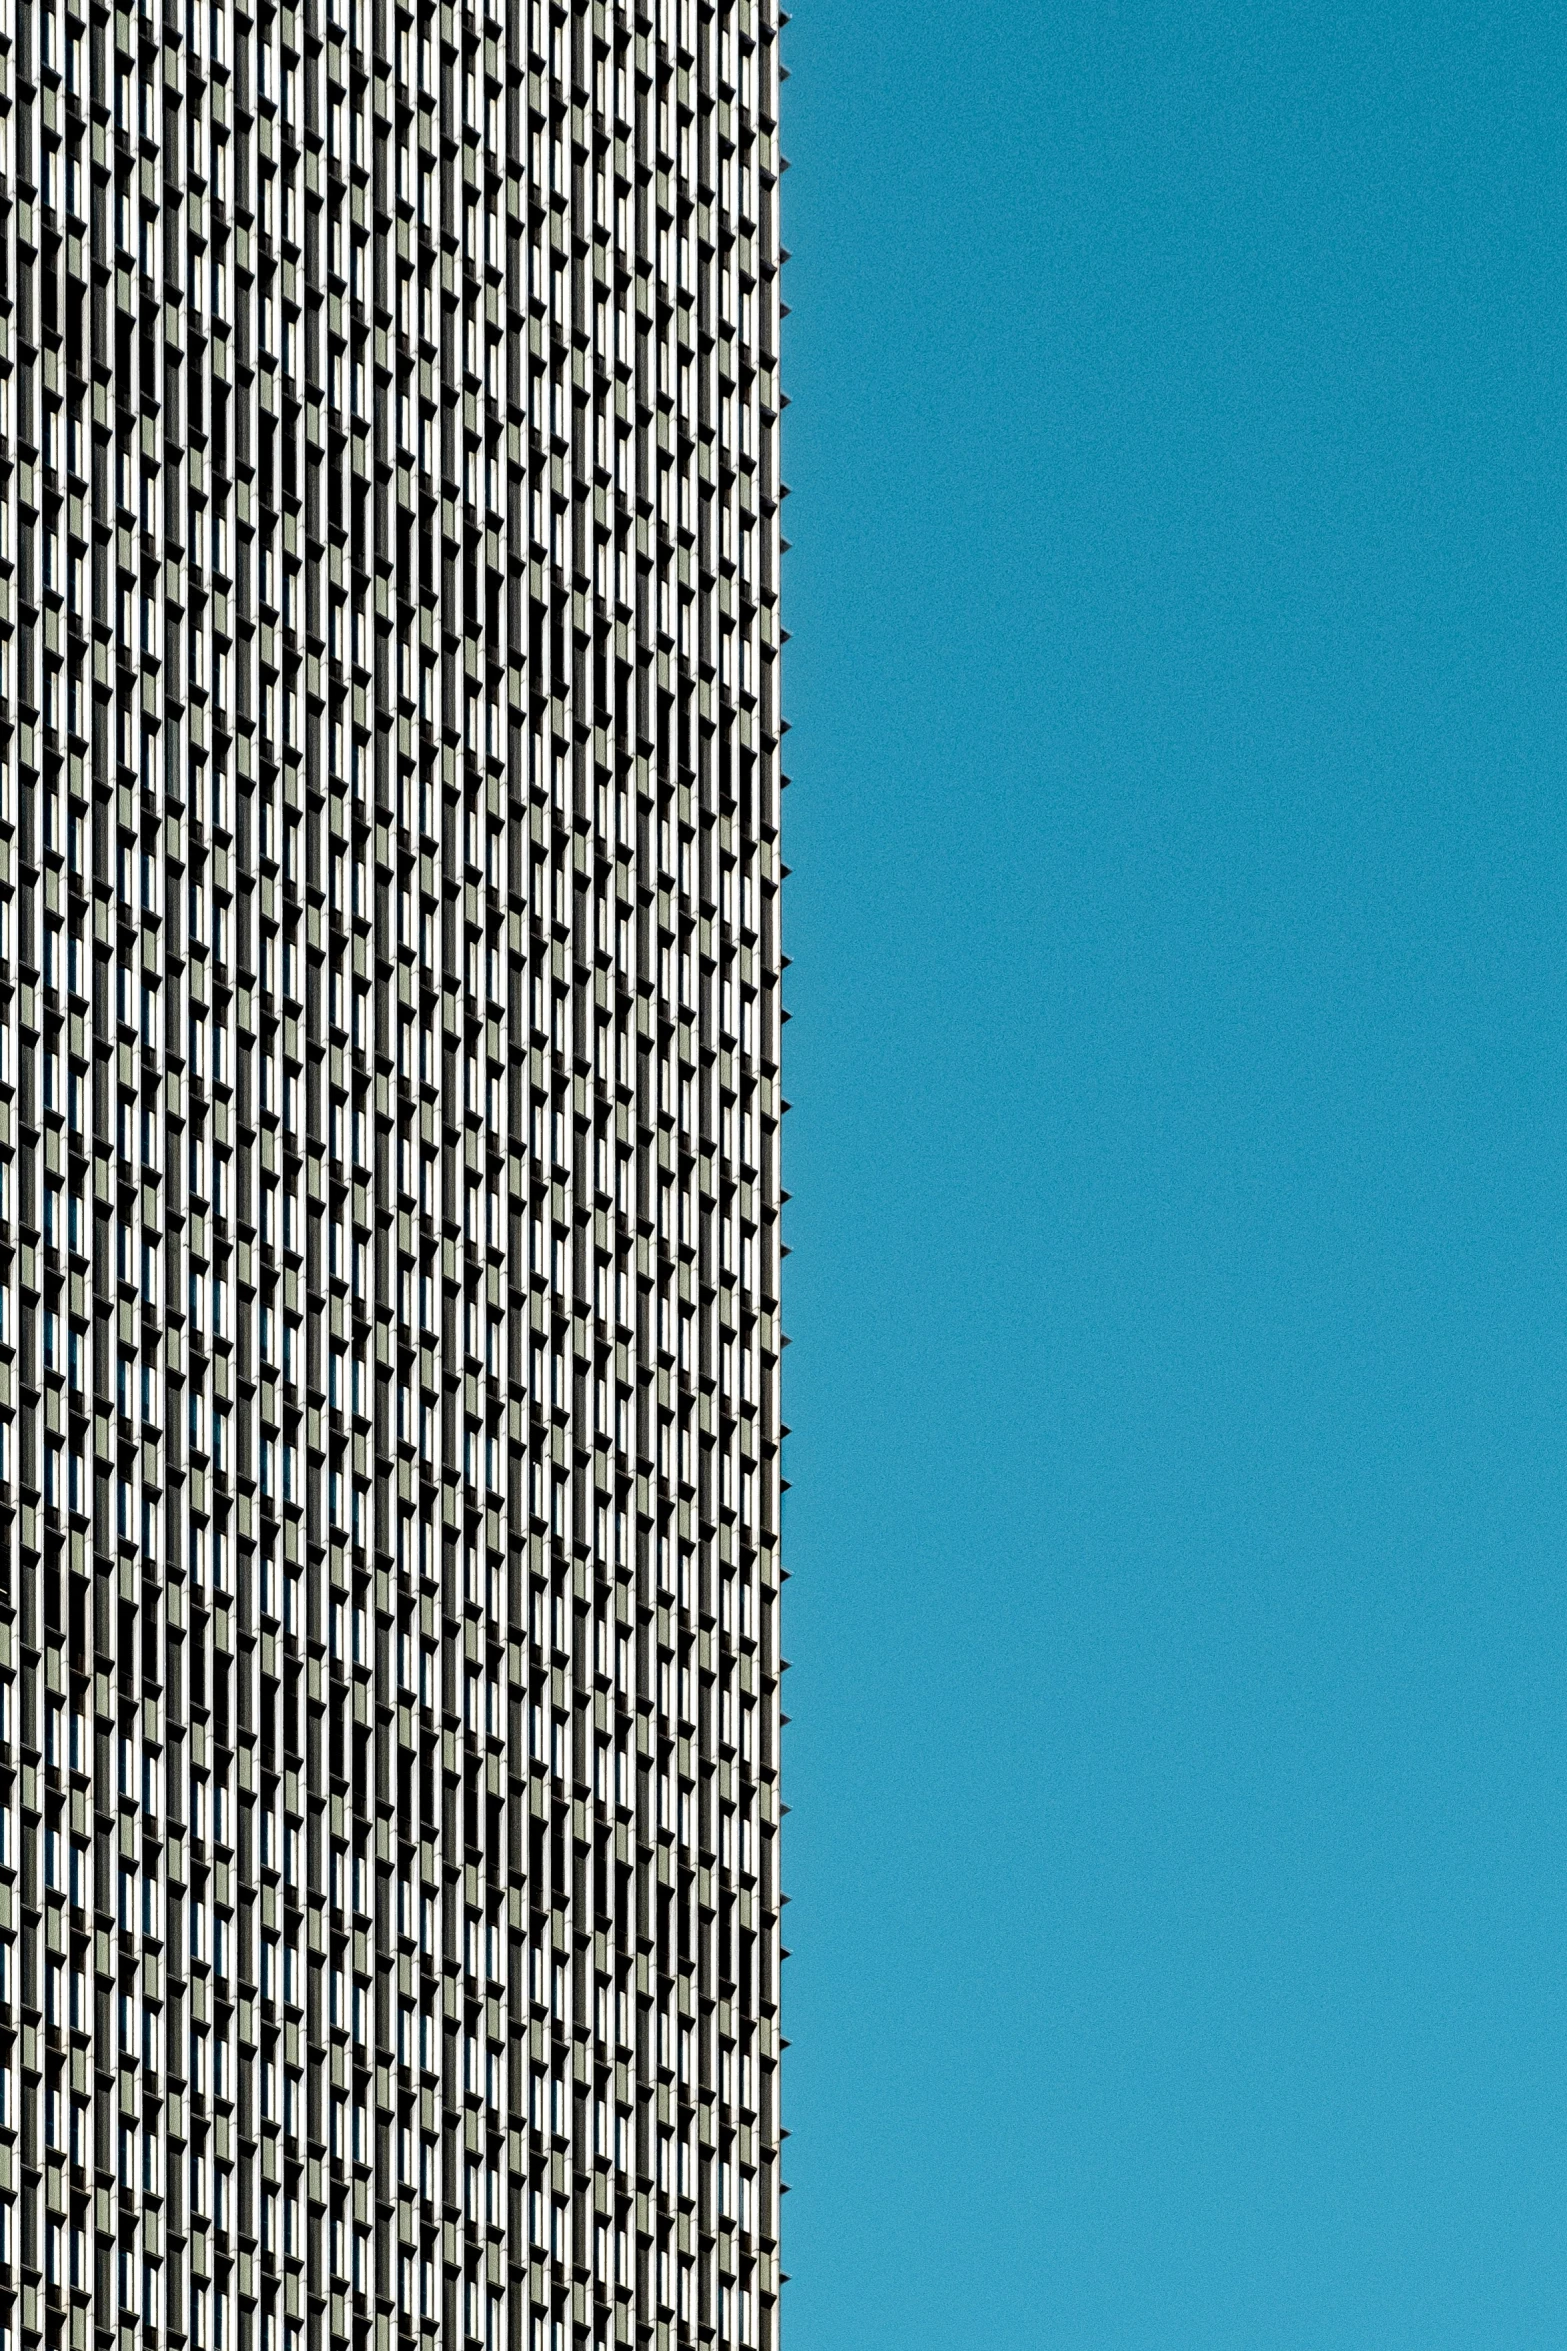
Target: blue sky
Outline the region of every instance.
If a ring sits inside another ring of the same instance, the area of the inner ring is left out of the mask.
[[[1026,6],[802,0],[787,34],[789,705],[789,1441],[788,2246],[789,2351],[1045,2346],[1081,2351],[1534,2351],[1567,2335],[1567,1586],[1567,1164],[1566,27],[1545,6]]]

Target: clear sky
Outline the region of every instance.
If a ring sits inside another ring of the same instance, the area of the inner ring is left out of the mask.
[[[788,2351],[1544,2351],[1567,2340],[1567,504],[1567,19],[1544,3],[801,1],[786,37],[790,623],[789,1391],[788,2098]]]

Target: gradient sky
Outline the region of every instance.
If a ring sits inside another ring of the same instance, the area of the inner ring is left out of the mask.
[[[1567,793],[1567,24],[1540,4],[911,4],[802,0],[786,37],[790,537],[789,1260],[788,1996],[788,2351],[1536,2351],[1567,2340]]]

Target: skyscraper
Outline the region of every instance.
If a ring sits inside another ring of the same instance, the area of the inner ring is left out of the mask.
[[[175,2351],[774,2345],[778,2286],[779,937],[778,16],[772,0],[140,0],[0,0],[0,2351],[166,2343]]]

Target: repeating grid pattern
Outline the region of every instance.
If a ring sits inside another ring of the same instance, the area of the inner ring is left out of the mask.
[[[0,0],[0,2347],[144,2341],[214,2351],[462,2342],[495,2351],[776,2342],[778,2283],[779,933],[777,12],[772,0],[305,0],[305,5]]]

